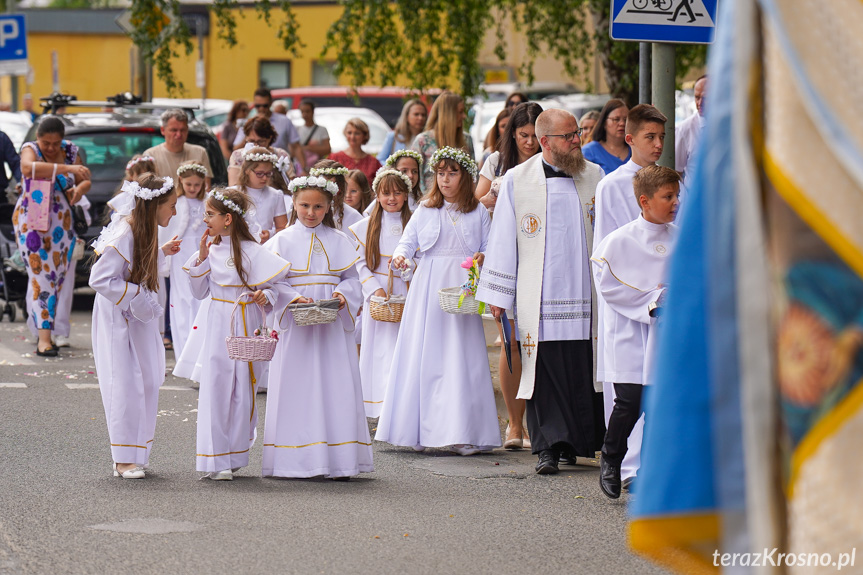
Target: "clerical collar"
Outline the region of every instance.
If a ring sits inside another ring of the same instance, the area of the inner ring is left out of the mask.
[[[570,178],[570,176],[559,170],[555,167],[549,164],[543,159],[542,163],[546,179],[551,178]]]

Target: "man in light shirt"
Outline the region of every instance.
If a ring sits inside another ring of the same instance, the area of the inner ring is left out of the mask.
[[[682,122],[675,129],[675,169],[683,175],[685,185],[687,184],[694,166],[694,158],[705,122],[704,116],[705,110],[705,94],[707,87],[707,76],[703,75],[695,81],[694,92],[697,112]]]

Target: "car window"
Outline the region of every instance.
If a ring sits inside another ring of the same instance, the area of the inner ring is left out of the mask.
[[[90,169],[93,180],[107,180],[122,181],[125,170],[125,165],[135,154],[139,154],[154,146],[165,141],[159,132],[109,132],[107,133],[86,133],[70,134],[66,137],[79,146],[82,160]]]

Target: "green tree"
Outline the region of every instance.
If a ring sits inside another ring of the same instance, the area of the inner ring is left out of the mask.
[[[589,62],[598,53],[611,93],[633,104],[637,97],[638,48],[636,43],[611,41],[608,34],[611,3],[607,0],[341,0],[344,11],[328,32],[323,56],[335,57],[335,72],[355,85],[393,85],[403,76],[411,87],[420,90],[436,87],[453,88],[468,96],[476,93],[483,78],[479,57],[486,31],[495,33],[495,54],[503,61],[507,53],[504,34],[508,22],[525,38],[528,52],[519,73],[530,83],[533,78],[533,68],[537,55],[550,54],[561,63],[569,76],[582,78],[588,90],[594,89],[585,73]],[[180,53],[191,54],[193,48],[188,27],[180,16],[179,0],[132,0],[133,40],[146,58],[154,64],[157,74],[171,92],[183,91],[183,85],[174,78],[172,62]],[[274,25],[286,51],[296,58],[302,46],[298,34],[299,24],[288,0],[260,0],[253,3],[257,16]],[[214,0],[210,6],[219,39],[232,46],[236,44],[236,19],[245,15],[233,8],[239,5],[235,0]],[[678,78],[684,76],[692,67],[704,65],[706,54],[705,46],[681,46],[676,49]],[[283,16],[276,23],[273,9],[280,9]],[[54,0],[58,2],[85,2],[89,0]],[[458,86],[448,86],[452,78],[457,78]]]

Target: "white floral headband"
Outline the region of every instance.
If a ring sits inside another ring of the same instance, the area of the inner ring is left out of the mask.
[[[311,176],[347,176],[349,172],[348,168],[342,167],[336,168],[312,168],[309,172]]]
[[[196,172],[202,176],[202,177],[206,177],[208,174],[206,167],[200,164],[196,163],[192,163],[190,164],[182,165],[178,168],[177,172],[177,176],[181,178],[183,177],[182,174],[192,171]]]
[[[417,151],[409,149],[403,149],[395,152],[386,159],[385,165],[394,168],[400,158],[407,157],[414,159],[417,163],[418,166],[421,166],[423,161],[422,155]]]
[[[150,200],[160,196],[166,193],[174,188],[174,183],[173,179],[169,177],[165,177],[162,187],[156,190],[140,186],[137,182],[125,180],[121,187],[121,191],[131,193],[136,197],[146,200]]]
[[[476,164],[470,156],[462,150],[447,146],[439,149],[434,153],[429,161],[427,170],[433,172],[435,167],[444,159],[448,159],[456,161],[461,167],[471,175],[473,181],[476,182],[478,170]]]
[[[266,153],[267,154],[255,153],[250,153],[245,150],[242,156],[245,163],[246,162],[267,162],[272,163],[275,167],[278,161],[278,157],[274,154]]]
[[[142,157],[132,159],[127,163],[125,168],[127,171],[131,168],[138,163],[146,161],[155,162],[154,158],[150,156],[140,156]]]
[[[392,168],[381,168],[376,174],[372,186],[372,190],[376,195],[378,184],[382,178],[387,175],[395,175],[400,177],[407,187],[408,191],[410,191],[412,187],[412,182],[408,176]]]
[[[208,197],[212,198],[220,202],[227,208],[233,211],[241,216],[245,216],[245,211],[241,207],[231,200],[227,198],[218,190],[214,189],[208,193]]]
[[[339,190],[338,186],[335,183],[328,180],[322,176],[314,176],[293,178],[288,185],[289,190],[292,194],[298,189],[313,187],[324,189],[334,195],[338,194]]]

